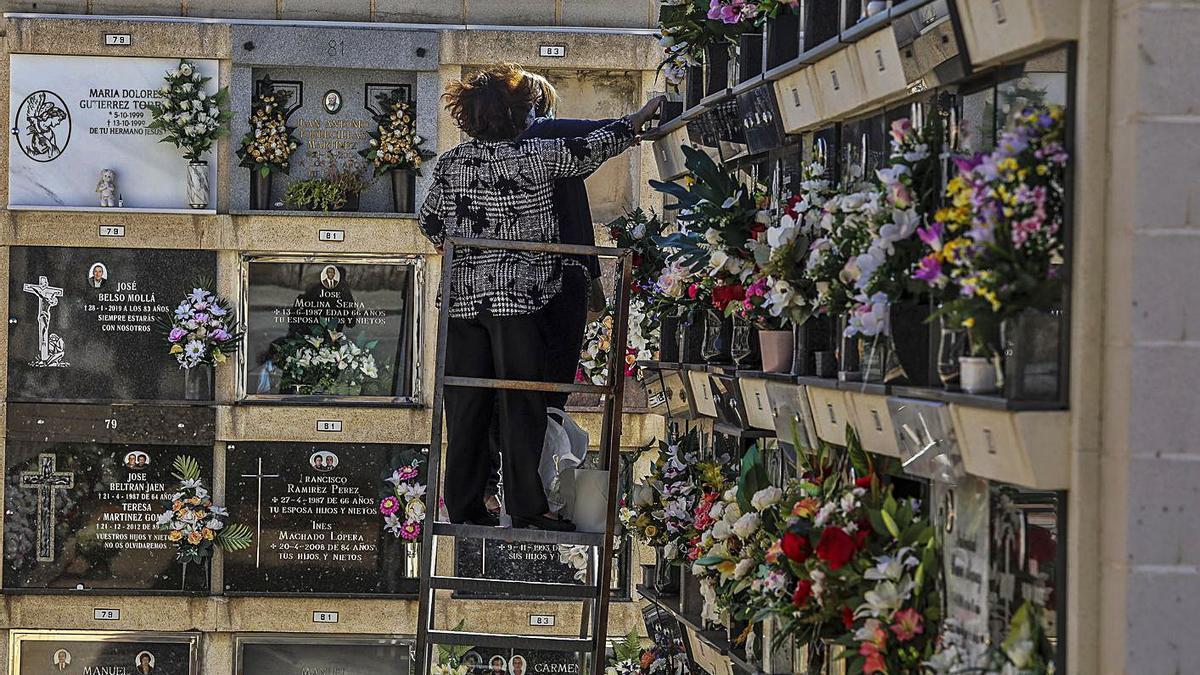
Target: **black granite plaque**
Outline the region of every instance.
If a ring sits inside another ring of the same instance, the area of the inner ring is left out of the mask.
[[[249,317],[247,330],[246,393],[252,397],[351,397],[398,402],[412,402],[414,394],[417,319],[421,304],[419,293],[420,260],[406,258],[345,260],[271,257],[247,259]]]
[[[563,561],[563,554],[567,548],[590,552],[596,549],[585,547],[563,547],[559,545],[527,542],[510,542],[486,539],[457,538],[455,542],[455,567],[457,576],[464,577],[581,584],[585,582],[576,576],[578,569],[572,563]],[[611,597],[617,600],[630,598],[630,556],[631,540],[626,537],[618,537],[612,568]],[[458,591],[454,597],[471,598],[509,598],[509,594]],[[628,480],[630,467],[626,457],[621,457],[622,470],[621,485],[617,494],[623,494],[625,484]],[[591,451],[586,466],[594,468],[597,455]],[[522,594],[522,598],[539,596]]]
[[[585,664],[590,655],[571,652],[515,648],[508,649],[480,648],[468,651],[463,658],[463,664],[467,665],[472,675],[576,675],[582,672],[581,662]]]
[[[781,147],[785,136],[783,130],[773,85],[769,83],[737,96],[737,103],[742,122],[747,149],[750,154],[757,154]]]
[[[166,340],[158,325],[200,281],[210,283],[217,277],[215,252],[171,250],[16,247],[10,248],[8,398],[13,401],[62,400],[184,400],[184,373],[169,352]]]
[[[208,569],[197,564],[185,566],[176,560],[177,547],[155,521],[168,507],[179,482],[171,476],[173,460],[180,455],[190,455],[200,463],[204,485],[212,489],[212,445],[165,445],[161,444],[19,440],[9,436],[5,454],[4,588],[12,590],[55,589],[102,592],[116,590],[173,592],[206,592],[209,586]]]
[[[92,675],[187,675],[198,672],[195,668],[198,634],[142,633],[91,633],[60,631],[55,633],[14,633],[13,638],[16,650],[13,661],[17,665],[13,675],[47,675],[53,673]]]
[[[225,590],[229,593],[284,593],[326,595],[413,595],[417,588],[411,555],[420,542],[409,542],[386,530],[379,501],[395,492],[392,484],[386,481],[396,469],[416,463],[420,476],[413,480],[424,484],[428,450],[423,446],[392,444],[322,444],[245,442],[226,446],[226,504],[233,521],[246,523],[256,529],[255,543],[248,549],[224,554]]]
[[[307,635],[302,637],[270,637],[238,638],[238,675],[408,675],[411,671],[410,642],[395,638],[322,637]]]
[[[659,657],[666,660],[668,668],[665,672],[677,675],[685,675],[691,670],[684,638],[684,631],[676,617],[654,603],[648,603],[642,610],[643,620],[648,635],[652,641]]]

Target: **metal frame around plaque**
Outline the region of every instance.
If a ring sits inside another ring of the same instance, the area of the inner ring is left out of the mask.
[[[411,361],[412,392],[407,396],[299,396],[279,394],[247,394],[248,349],[239,350],[237,356],[237,382],[236,401],[241,402],[268,402],[285,405],[302,400],[304,404],[318,402],[324,405],[338,405],[387,404],[418,408],[423,405],[422,395],[423,349],[422,334],[425,306],[425,257],[417,254],[311,254],[287,252],[266,254],[242,254],[239,264],[239,308],[243,317],[249,318],[249,266],[251,262],[303,264],[394,264],[411,266],[413,270],[413,283],[409,300],[414,309],[408,336],[412,344]]]
[[[21,647],[24,642],[43,642],[62,641],[85,642],[129,642],[138,640],[159,643],[187,644],[189,648],[189,673],[198,675],[199,657],[198,645],[202,634],[198,632],[109,631],[30,630],[11,630],[9,638],[9,660],[8,673],[15,675],[21,673]]]
[[[403,645],[409,647],[410,661],[409,673],[415,673],[415,651],[415,636],[405,635],[334,634],[268,633],[242,633],[234,636],[235,652],[234,675],[243,675],[243,649],[245,645],[288,645],[322,643],[331,643],[339,645],[360,646],[381,646]]]

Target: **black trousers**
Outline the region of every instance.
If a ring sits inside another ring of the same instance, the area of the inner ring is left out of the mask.
[[[551,300],[538,315],[544,340],[545,379],[552,382],[573,383],[578,369],[586,326],[591,284],[587,276],[577,266],[565,266],[562,291]],[[492,466],[486,491],[490,494],[496,494],[501,463],[500,458],[502,438],[498,422],[500,414],[498,409],[491,433],[492,455]],[[546,406],[565,409],[569,393],[545,393]]]
[[[544,393],[456,387],[446,387],[445,392],[446,423],[448,439],[445,478],[445,502],[450,520],[460,522],[479,517],[486,513],[483,501],[485,488],[493,469],[488,432],[496,416],[503,460],[506,505],[508,514],[529,517],[547,513],[548,507],[538,473],[546,426],[546,402]],[[482,317],[474,319],[449,319],[446,374],[456,376],[526,380],[544,380],[544,342],[538,317],[532,316]]]

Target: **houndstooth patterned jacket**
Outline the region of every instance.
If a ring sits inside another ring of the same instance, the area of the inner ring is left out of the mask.
[[[635,136],[629,121],[622,118],[582,138],[491,142],[471,139],[442,154],[435,168],[433,183],[419,214],[420,227],[431,241],[440,246],[446,237],[551,242],[559,242],[559,225],[553,202],[554,183],[557,179],[588,174],[629,147]],[[499,316],[531,315],[544,307],[561,289],[563,257],[556,254],[461,248],[455,248],[451,279],[449,316],[468,320],[484,314]]]

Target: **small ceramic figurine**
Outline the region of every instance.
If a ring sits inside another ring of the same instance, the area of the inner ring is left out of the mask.
[[[99,181],[95,190],[100,196],[99,205],[102,207],[117,207],[117,196],[116,174],[114,170],[105,168],[101,171]]]

